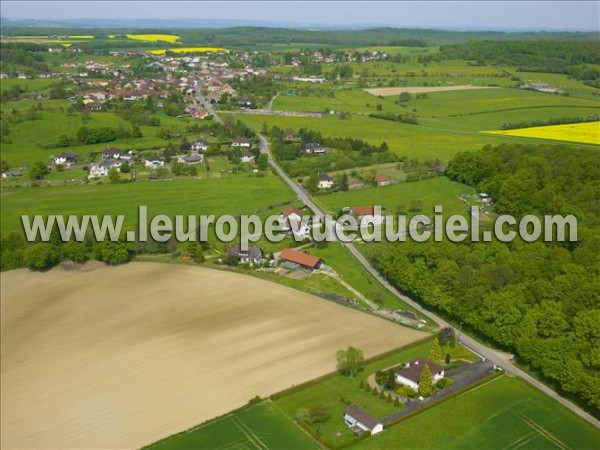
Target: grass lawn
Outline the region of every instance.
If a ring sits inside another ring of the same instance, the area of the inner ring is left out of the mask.
[[[14,86],[18,86],[26,92],[39,92],[44,90],[54,83],[57,83],[57,80],[53,79],[44,78],[24,79],[18,79],[15,78],[11,79],[0,79],[0,90],[4,91],[9,90]]]
[[[379,104],[383,105],[383,111],[399,113],[406,111],[400,106],[396,105],[391,101],[375,97],[361,89],[339,89],[334,91],[334,96],[322,95],[303,95],[301,90],[298,96],[282,94],[277,97],[273,106],[275,110],[296,111],[323,111],[327,108],[337,111],[345,111],[355,113],[377,113],[376,105]]]
[[[245,407],[187,432],[173,436],[147,447],[149,449],[161,450],[208,449],[213,450],[222,449],[251,450],[258,449],[317,449],[318,445],[309,437],[299,429],[270,401],[266,401],[257,405]]]
[[[282,180],[269,172],[263,177],[257,177],[251,174],[241,174],[222,178],[170,180],[149,182],[80,185],[49,187],[3,188],[1,193],[2,207],[1,225],[3,233],[21,230],[20,215],[74,214],[125,215],[124,227],[132,228],[137,222],[138,205],[147,205],[149,217],[158,214],[165,214],[171,217],[177,214],[192,215],[211,214],[249,214],[256,210],[276,203],[288,201],[295,197]]]
[[[376,417],[383,417],[396,411],[400,408],[358,387],[362,378],[363,382],[369,375],[379,370],[411,360],[419,356],[427,356],[431,345],[431,339],[413,346],[399,350],[390,354],[367,365],[362,373],[354,378],[337,375],[278,398],[274,402],[292,421],[300,409],[321,405],[327,408],[330,414],[328,419],[320,425],[319,430],[324,440],[331,444],[340,445],[355,437],[348,428],[343,420],[343,413],[346,407],[346,402],[353,403],[363,408]]]
[[[106,127],[116,128],[121,124],[126,130],[131,130],[131,124],[123,120],[115,112],[91,112],[88,121],[84,120],[80,114],[70,114],[66,112],[68,106],[63,100],[41,102],[45,109],[39,112],[39,119],[25,120],[16,124],[9,123],[9,130],[8,141],[2,143],[2,159],[6,161],[12,166],[31,163],[37,161],[50,162],[50,158],[54,155],[66,151],[81,155],[84,161],[91,159],[90,154],[101,152],[108,145],[126,150],[133,149],[144,149],[166,147],[170,142],[156,136],[162,127],[175,127],[183,134],[185,121],[168,116],[161,111],[154,114],[162,121],[160,127],[140,126],[143,137],[139,138],[119,139],[112,142],[87,145],[80,145],[64,148],[45,149],[41,146],[56,143],[62,134],[74,138],[81,127],[95,128]],[[13,102],[3,105],[3,123],[10,115],[7,110],[18,109],[24,115],[24,110],[36,105],[37,101],[27,100]],[[180,143],[180,139],[173,139],[176,144]],[[64,107],[65,113],[59,108]]]
[[[351,255],[347,249],[340,244],[331,242],[325,248],[311,248],[308,253],[321,257],[325,264],[329,265],[340,275],[343,280],[370,300],[375,302],[386,308],[395,309],[400,309],[412,311],[414,310],[392,294],[386,289]]]
[[[546,83],[552,86],[560,89],[568,93],[574,97],[586,98],[598,101],[597,89],[591,86],[585,85],[581,81],[571,78],[565,74],[546,73],[534,72],[517,72],[516,75],[520,77],[525,83],[536,82]]]
[[[433,218],[435,205],[442,205],[444,208],[443,212],[446,217],[453,214],[467,215],[466,205],[456,197],[460,194],[473,194],[474,190],[467,186],[451,181],[445,177],[437,177],[413,182],[402,182],[380,187],[370,187],[318,196],[317,200],[331,211],[336,212],[345,207],[368,205],[378,205],[385,209],[385,213],[395,215],[398,205],[404,205],[409,208],[412,200],[420,200],[424,204],[421,213]]]
[[[394,181],[404,181],[406,178],[406,173],[403,171],[401,163],[393,162],[395,163],[384,163],[367,166],[358,167],[350,170],[328,171],[327,173],[334,178],[344,172],[356,172],[357,176],[362,178],[373,175],[385,175],[389,177]]]
[[[357,449],[382,449],[399,448],[422,449],[537,449],[597,449],[600,441],[600,431],[534,388],[519,379],[503,376],[402,421],[383,433],[367,439],[351,447]]]
[[[420,117],[440,117],[475,114],[493,111],[503,111],[517,109],[547,107],[559,108],[555,113],[562,115],[561,109],[565,108],[585,106],[598,109],[598,101],[593,101],[565,96],[517,89],[483,89],[481,90],[451,91],[429,93],[425,99],[414,99],[407,102],[410,109],[414,109]],[[594,114],[592,109],[589,114]],[[534,116],[529,120],[535,120]]]
[[[337,116],[328,116],[319,118],[299,117],[282,117],[236,114],[235,118],[258,130],[262,129],[263,123],[270,127],[276,125],[283,129],[290,128],[296,130],[303,128],[321,132],[324,136],[356,138],[361,139],[376,145],[386,142],[392,151],[400,155],[410,158],[416,158],[422,161],[438,159],[447,162],[459,151],[477,150],[487,144],[493,145],[505,142],[509,138],[475,133],[455,133],[451,131],[439,130],[419,126],[355,115],[346,120],[342,120]]]

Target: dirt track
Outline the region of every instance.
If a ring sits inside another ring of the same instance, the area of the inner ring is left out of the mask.
[[[182,430],[242,405],[255,395],[265,396],[333,370],[335,350],[350,345],[358,345],[369,356],[400,346],[420,338],[423,334],[282,286],[247,276],[194,267],[143,263],[134,263],[123,267],[99,269],[87,272],[52,271],[48,273],[33,273],[23,270],[2,273],[1,408],[1,448],[135,448]]]
[[[403,92],[407,92],[411,94],[428,93],[451,91],[467,90],[490,89],[497,89],[496,87],[486,86],[464,85],[458,85],[454,86],[408,87],[399,87],[381,88],[365,89],[366,92],[376,96],[389,96],[398,95]]]

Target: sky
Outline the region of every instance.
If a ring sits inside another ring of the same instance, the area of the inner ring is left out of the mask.
[[[333,25],[380,24],[416,28],[508,29],[600,31],[600,1],[435,1],[425,2],[407,1],[403,2],[385,1],[381,2],[349,1],[312,2],[300,1],[222,1],[216,2],[182,1],[19,1],[1,0],[1,16],[7,18],[50,19],[75,19],[86,18],[109,19],[183,19],[217,19],[271,21],[291,23]]]

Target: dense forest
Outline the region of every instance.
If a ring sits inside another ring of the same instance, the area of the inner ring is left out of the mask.
[[[380,270],[402,290],[411,294],[425,304],[446,314],[486,339],[490,339],[516,354],[520,362],[528,365],[557,387],[580,398],[596,413],[600,407],[600,242],[600,156],[597,152],[556,146],[528,146],[507,144],[495,148],[487,147],[477,152],[459,154],[449,163],[446,174],[451,178],[490,193],[496,199],[495,212],[520,216],[527,214],[575,214],[578,219],[578,243],[515,242],[509,243],[443,242],[384,244],[373,258]]]

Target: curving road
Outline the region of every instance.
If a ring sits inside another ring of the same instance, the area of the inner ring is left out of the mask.
[[[543,383],[517,367],[510,360],[510,355],[487,346],[462,331],[459,336],[461,343],[468,348],[494,364],[526,381],[576,414],[596,427],[600,428],[600,421],[570,401],[562,397]],[[372,274],[384,287],[398,298],[441,327],[454,327],[454,326],[430,311],[426,310],[418,303],[400,292],[386,280],[356,248],[353,243],[341,243],[349,250],[368,272]],[[324,217],[325,213],[313,200],[310,194],[288,176],[273,158],[266,138],[259,134],[260,144],[260,151],[268,156],[268,161],[277,174],[282,178],[304,204],[310,208],[315,216]]]

